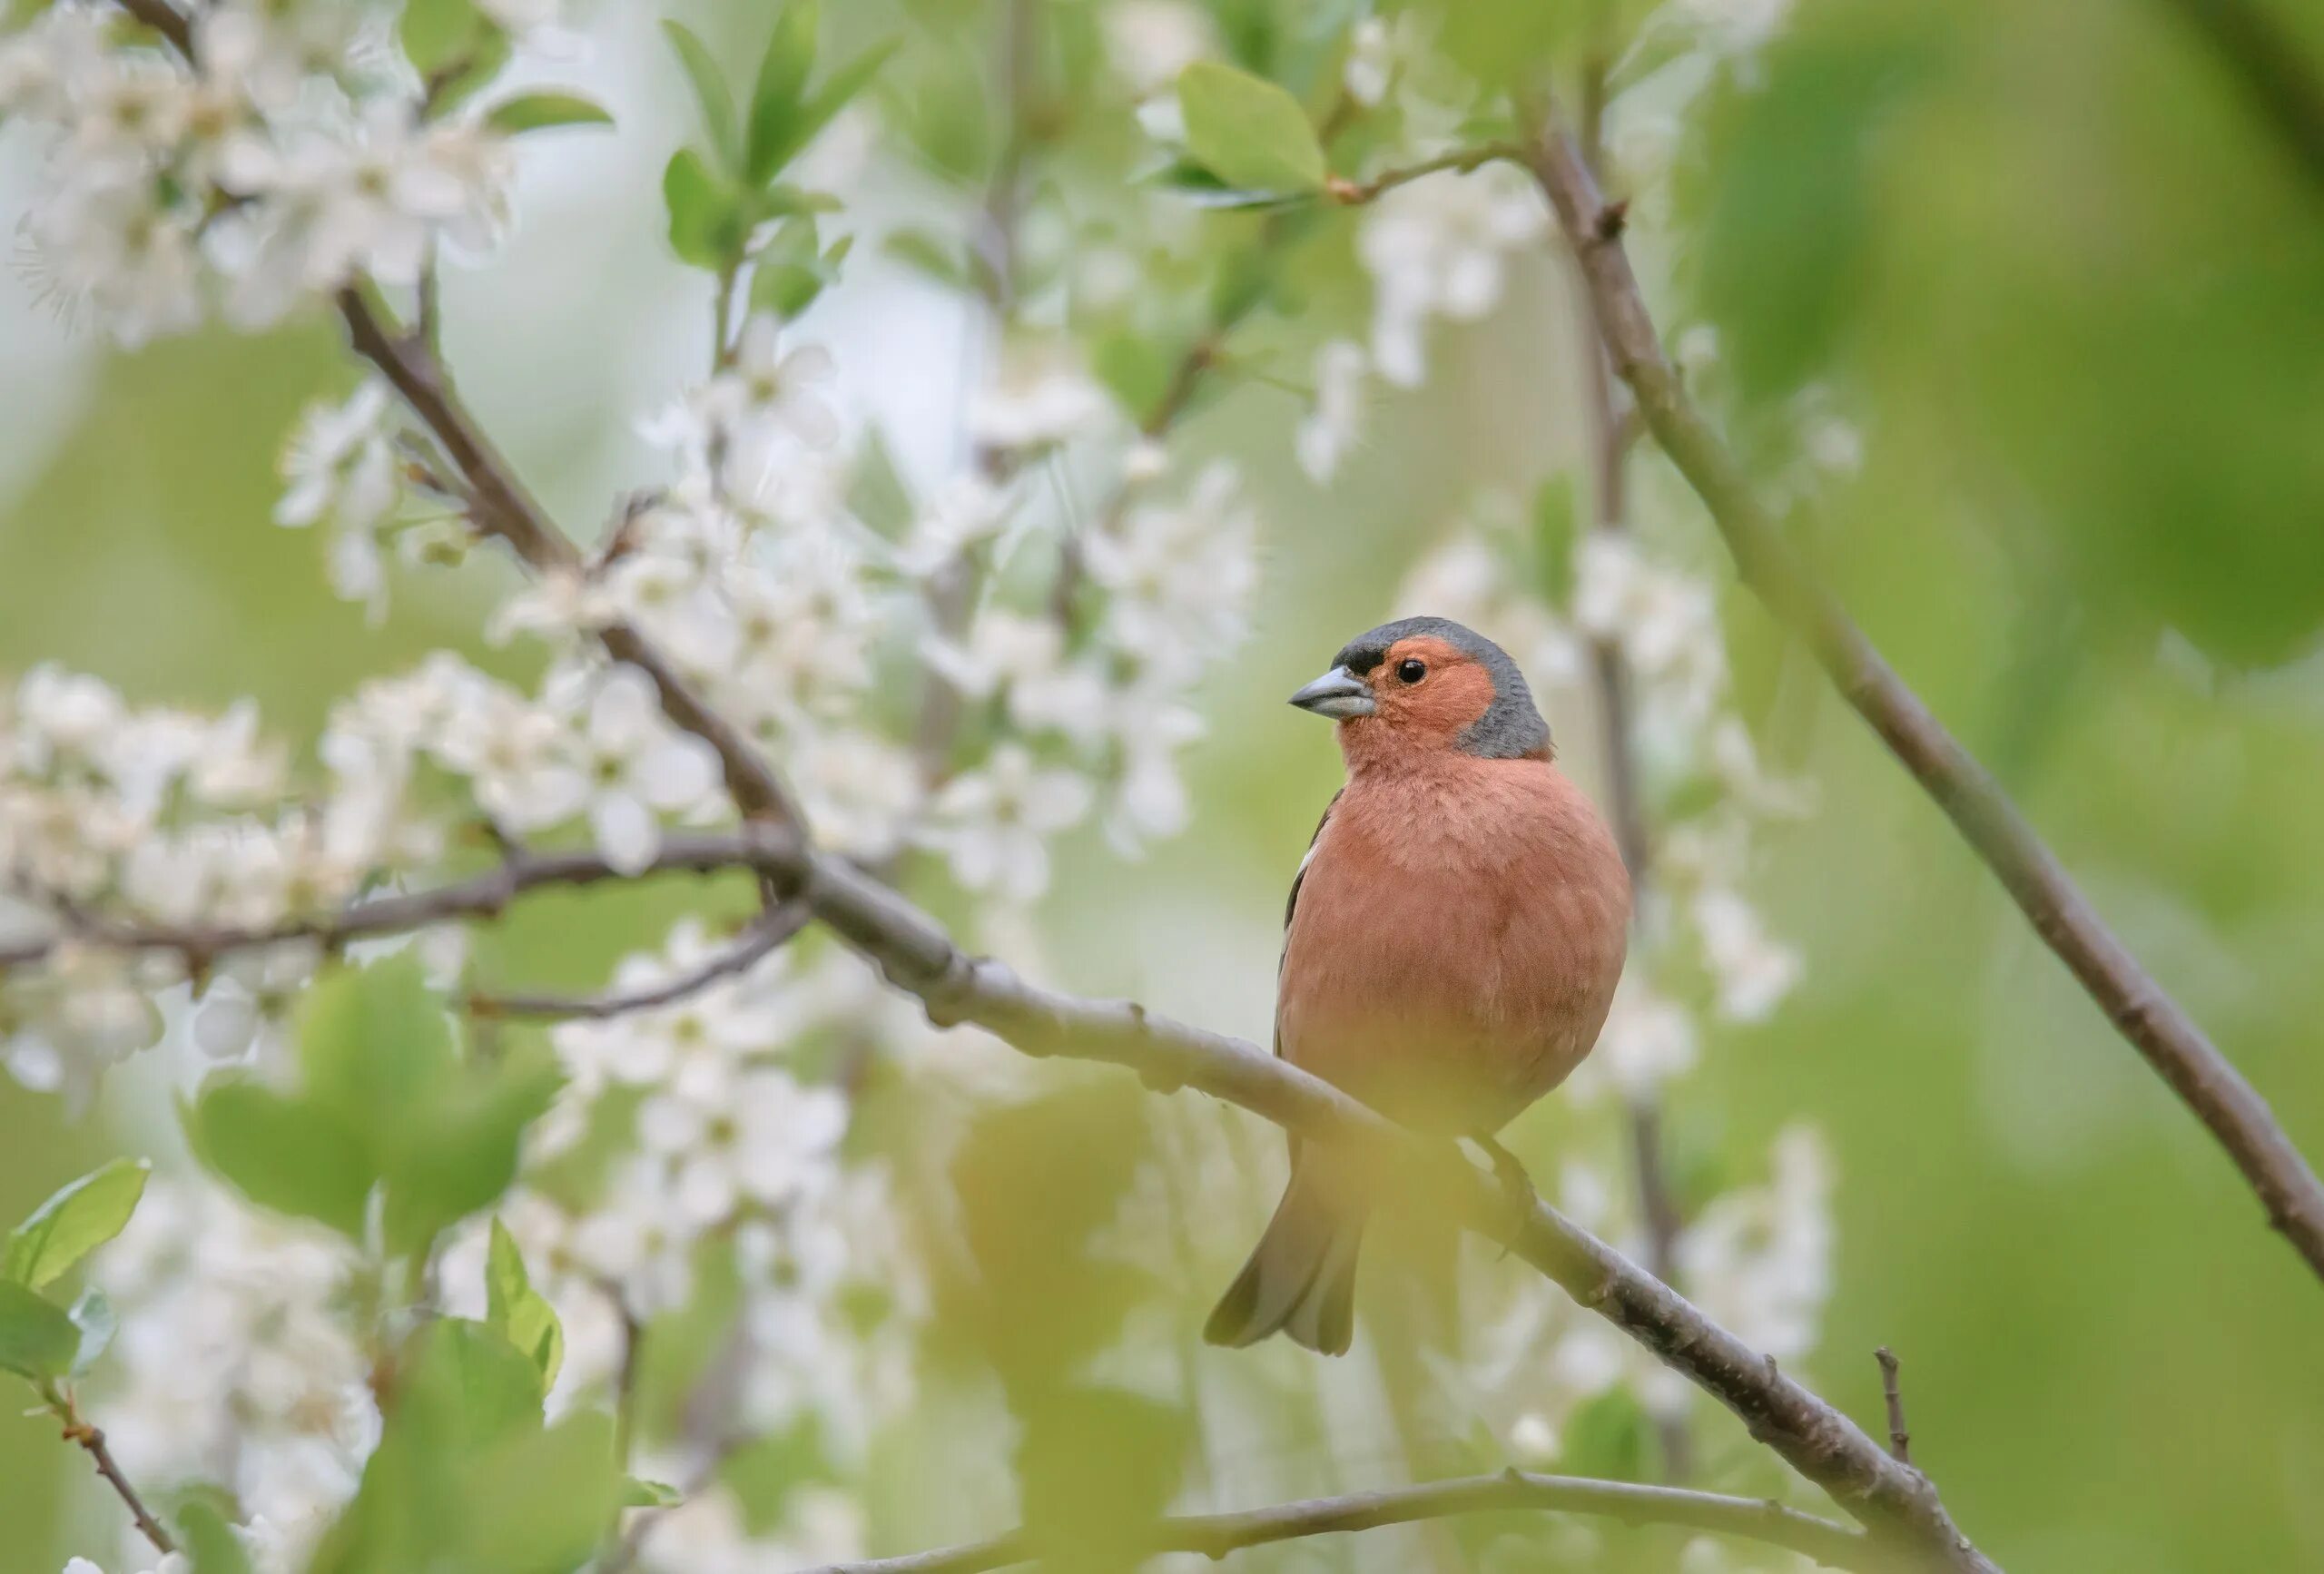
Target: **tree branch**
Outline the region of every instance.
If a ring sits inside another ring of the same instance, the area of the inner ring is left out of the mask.
[[[339,291],[335,300],[355,351],[377,368],[449,455],[477,504],[476,526],[503,539],[527,566],[539,572],[580,573],[578,553],[525,488],[452,390],[448,374],[425,336],[391,330],[373,301],[370,282],[359,279]],[[599,640],[611,656],[642,670],[655,684],[662,707],[674,724],[708,742],[720,759],[728,791],[746,818],[803,824],[794,801],[778,773],[742,733],[698,696],[661,653],[627,624],[616,624],[600,632]],[[192,63],[195,44],[188,19],[166,0],[117,0],[123,9],[156,30]]]
[[[1031,986],[999,962],[961,953],[940,925],[903,897],[850,864],[814,854],[788,826],[751,822],[731,831],[666,835],[650,871],[704,873],[750,868],[790,891],[901,988],[920,999],[935,1025],[976,1024],[1030,1056],[1063,1056],[1129,1067],[1157,1092],[1192,1086],[1314,1139],[1340,1145],[1443,1186],[1453,1216],[1464,1226],[1498,1242],[1735,1412],[1750,1431],[1913,1567],[1987,1574],[1995,1568],[1959,1534],[1928,1480],[1894,1461],[1863,1431],[1658,1280],[1536,1197],[1518,1202],[1498,1180],[1251,1043],[1165,1018],[1131,1001],[1086,999]],[[369,900],[333,917],[252,930],[200,927],[145,930],[84,929],[95,942],[210,958],[238,948],[302,939],[330,943],[496,913],[530,890],[623,879],[593,851],[518,852],[490,872],[433,890]],[[0,953],[0,963],[36,959],[53,941]]]
[[[1906,1426],[1900,1383],[1900,1362],[1889,1348],[1883,1346],[1876,1350],[1875,1356],[1882,1374],[1884,1397],[1892,1452],[1896,1459],[1908,1466],[1911,1462],[1909,1450],[1910,1435]]]
[[[377,367],[444,448],[478,502],[477,524],[502,539],[536,572],[576,574],[584,570],[578,553],[522,487],[453,391],[443,368],[424,343],[389,330],[362,288],[342,290],[336,301],[355,351]],[[658,649],[627,624],[615,624],[598,635],[608,654],[644,672],[656,688],[662,708],[675,725],[708,742],[719,758],[728,791],[746,818],[802,823],[798,808],[779,775],[751,742],[698,695]]]
[[[728,978],[742,974],[794,938],[813,916],[804,905],[791,901],[763,912],[732,945],[704,963],[659,986],[641,990],[595,997],[471,994],[465,1004],[469,1014],[478,1017],[601,1020],[675,1005]]]
[[[1364,182],[1334,176],[1327,178],[1322,191],[1330,201],[1348,207],[1371,202],[1391,190],[1437,172],[1452,172],[1470,173],[1488,163],[1522,158],[1522,150],[1513,143],[1493,143],[1458,149],[1429,160],[1387,171]]]
[[[64,1439],[87,1451],[99,1476],[111,1487],[130,1513],[138,1530],[164,1558],[177,1551],[176,1543],[165,1527],[152,1514],[112,1453],[103,1431],[80,1416],[70,1395],[52,1386],[44,1386],[43,1394],[51,1412],[61,1424]]]
[[[1807,644],[1837,687],[1945,812],[2002,881],[2043,940],[2063,960],[2107,1016],[2225,1147],[2263,1203],[2270,1221],[2324,1277],[2324,1187],[2256,1091],[2122,945],[1991,774],[1939,723],[1791,548],[1777,519],[1759,502],[1738,463],[1686,391],[1666,356],[1620,240],[1622,210],[1604,201],[1585,161],[1563,130],[1544,115],[1527,163],[1555,209],[1590,290],[1600,328],[1616,371],[1631,389],[1647,428],[1705,503],[1730,547],[1742,578],[1786,626]]]
[[[1633,733],[1633,675],[1618,638],[1600,636],[1591,640],[1591,658],[1613,825],[1633,891],[1633,913],[1643,913],[1652,875],[1650,842]],[[1593,529],[1620,535],[1628,526],[1627,475],[1630,438],[1616,382],[1586,285],[1576,291],[1582,309],[1578,315],[1591,419],[1590,456],[1593,481]],[[1673,1282],[1677,1242],[1683,1225],[1666,1172],[1659,1098],[1649,1089],[1630,1099],[1628,1111],[1632,1166],[1648,1271],[1667,1283]],[[1594,56],[1586,63],[1581,79],[1586,106],[1579,148],[1592,171],[1603,167],[1600,113],[1605,95],[1604,63]],[[1667,1481],[1682,1482],[1691,1471],[1690,1441],[1684,1414],[1657,1417],[1656,1425]]]
[[[2260,0],[2173,0],[2175,10],[2209,42],[2222,64],[2235,76],[2255,110],[2319,194],[2324,194],[2324,83],[2298,38],[2272,16]]]
[[[191,25],[187,19],[165,0],[118,0],[122,9],[142,23],[161,34],[181,53],[191,59],[192,52]]]
[[[1167,1518],[1157,1522],[1146,1545],[1150,1552],[1187,1551],[1218,1559],[1237,1549],[1324,1534],[1353,1532],[1474,1513],[1532,1510],[1608,1517],[1630,1526],[1660,1525],[1736,1536],[1797,1552],[1829,1569],[1870,1569],[1868,1540],[1859,1531],[1772,1502],[1655,1486],[1512,1471],[1286,1503],[1251,1510]],[[1029,1532],[1021,1529],[985,1541],[889,1559],[823,1566],[803,1574],[973,1574],[1036,1560],[1043,1551]]]

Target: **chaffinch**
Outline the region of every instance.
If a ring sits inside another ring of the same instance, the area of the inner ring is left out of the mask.
[[[1418,616],[1378,626],[1344,646],[1328,672],[1291,696],[1292,704],[1334,720],[1348,781],[1328,807],[1291,887],[1275,1018],[1275,1052],[1391,1117],[1422,1131],[1477,1138],[1502,1163],[1494,1134],[1571,1072],[1596,1042],[1624,961],[1632,895],[1621,856],[1603,817],[1554,762],[1551,734],[1515,663],[1492,642],[1450,620]],[[1206,1323],[1209,1343],[1241,1347],[1279,1332],[1320,1353],[1343,1353],[1352,1339],[1355,1270],[1370,1198],[1355,1166],[1293,1140],[1291,1179],[1261,1241]]]

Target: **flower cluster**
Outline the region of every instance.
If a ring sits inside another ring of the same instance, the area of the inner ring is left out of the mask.
[[[122,1238],[99,1261],[98,1283],[115,1306],[123,1328],[102,1387],[107,1437],[124,1468],[158,1492],[209,1481],[223,1487],[243,1506],[274,1567],[291,1567],[351,1494],[380,1430],[369,1353],[348,1305],[364,1279],[359,1256],[347,1242],[318,1228],[259,1213],[212,1183],[157,1177]]]
[[[447,110],[441,80],[426,84],[388,41],[386,12],[356,3],[292,6],[234,0],[195,9],[190,55],[127,26],[112,5],[63,0],[0,46],[0,111],[51,127],[44,191],[26,226],[52,290],[88,309],[126,344],[191,329],[216,308],[239,326],[263,326],[305,300],[368,276],[388,285],[414,283],[438,241],[481,248],[504,228],[510,163],[507,139],[479,109]],[[539,12],[545,7],[500,5],[487,12]]]

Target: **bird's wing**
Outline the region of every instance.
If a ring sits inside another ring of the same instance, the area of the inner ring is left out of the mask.
[[[1286,937],[1295,914],[1301,889],[1306,873],[1313,861],[1324,831],[1329,823],[1333,812],[1345,791],[1344,786],[1336,792],[1326,807],[1296,871],[1286,900],[1284,920]]]
[[[1275,1056],[1280,1058],[1283,1051],[1280,1021],[1280,987],[1285,960],[1287,957],[1288,935],[1306,873],[1316,854],[1322,835],[1345,791],[1344,787],[1334,794],[1317,825],[1293,880],[1286,900],[1284,920],[1285,942],[1278,962],[1278,1006],[1272,1047]],[[1286,1136],[1293,1163],[1296,1163],[1299,1148],[1298,1135],[1286,1131]]]
[[[1292,893],[1283,900],[1283,950],[1275,958],[1275,1057],[1283,1054],[1283,964],[1292,950],[1292,915],[1299,911],[1299,887],[1306,883],[1306,872],[1311,862],[1315,862],[1315,849],[1323,845],[1323,828],[1332,822],[1332,809],[1339,809],[1339,801],[1349,788],[1341,788],[1323,808],[1323,819],[1315,821],[1315,835],[1309,837],[1306,856],[1299,859],[1299,871],[1292,875]]]

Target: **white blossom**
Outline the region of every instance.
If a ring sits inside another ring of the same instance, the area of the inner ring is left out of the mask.
[[[1108,62],[1132,91],[1142,97],[1172,86],[1186,66],[1212,53],[1217,45],[1210,18],[1200,6],[1187,0],[1117,0],[1100,12]]]
[[[1548,226],[1540,194],[1520,175],[1496,164],[1468,174],[1413,182],[1390,191],[1369,208],[1359,233],[1358,254],[1375,283],[1372,358],[1384,377],[1401,387],[1417,387],[1425,378],[1424,330],[1433,316],[1472,322],[1487,315],[1500,302],[1510,253],[1536,243]]]
[[[970,890],[993,893],[1013,902],[1029,901],[1047,889],[1049,874],[1047,838],[1084,820],[1094,798],[1087,778],[1076,771],[1041,765],[1022,745],[1008,743],[997,748],[983,768],[960,774],[937,792],[924,841],[947,856],[955,877]]]
[[[846,1100],[834,1088],[802,1087],[787,1071],[758,1067],[737,1073],[720,1084],[670,1087],[650,1095],[639,1110],[638,1127],[644,1150],[672,1166],[672,1195],[682,1215],[702,1228],[727,1220],[746,1202],[763,1207],[781,1207],[824,1183],[848,1120]]]
[[[1301,467],[1319,486],[1330,480],[1357,440],[1364,412],[1364,380],[1369,366],[1362,348],[1349,340],[1334,339],[1319,349],[1315,363],[1315,402],[1295,433],[1295,447]]]
[[[1175,505],[1142,499],[1128,509],[1116,529],[1089,531],[1082,548],[1089,577],[1111,595],[1106,609],[1106,637],[1118,648],[1166,667],[1198,666],[1221,656],[1241,637],[1247,602],[1256,587],[1257,566],[1253,549],[1256,518],[1242,497],[1239,479],[1232,467],[1220,460],[1203,470],[1187,497]]]
[[[979,475],[956,477],[939,492],[931,507],[916,519],[909,537],[898,552],[898,562],[907,572],[921,578],[933,575],[1000,534],[1009,522],[1014,498],[1009,489],[995,486]]]
[[[1810,1127],[1795,1125],[1780,1133],[1773,1149],[1771,1179],[1765,1187],[1727,1193],[1713,1200],[1680,1235],[1673,1254],[1690,1294],[1710,1317],[1757,1349],[1781,1359],[1793,1359],[1812,1349],[1831,1282],[1830,1160],[1821,1139]]]
[[[834,380],[835,369],[830,353],[820,346],[783,349],[783,324],[772,314],[757,313],[745,321],[728,364],[706,384],[645,428],[648,438],[685,456],[693,465],[717,465],[732,487],[747,489],[799,447],[824,450],[839,440],[839,424],[823,390]]]
[[[365,604],[374,623],[385,613],[385,580],[374,535],[397,509],[402,498],[401,465],[395,447],[395,398],[383,380],[367,379],[343,405],[311,407],[286,446],[280,466],[288,487],[274,511],[278,525],[303,528],[329,519],[335,527],[330,559],[333,587],[343,598]]]
[[[1767,932],[1756,910],[1735,890],[1712,888],[1697,892],[1692,902],[1692,917],[1702,940],[1705,957],[1716,981],[1719,1010],[1731,1020],[1749,1023],[1764,1020],[1797,983],[1803,967],[1797,951],[1773,939]]]
[[[1388,21],[1375,16],[1365,16],[1355,25],[1343,74],[1343,84],[1352,99],[1367,107],[1379,105],[1386,97],[1392,82],[1395,64],[1394,41]]]
[[[1025,347],[1009,358],[999,379],[978,397],[969,414],[970,433],[976,442],[998,450],[1043,449],[1099,432],[1112,421],[1114,406],[1106,392],[1061,346]]]
[[[659,849],[661,815],[699,810],[719,781],[715,753],[701,739],[675,731],[662,714],[650,681],[638,670],[622,665],[597,679],[579,729],[581,757],[576,766],[586,795],[586,813],[600,851],[616,871],[634,874],[651,863]]]

